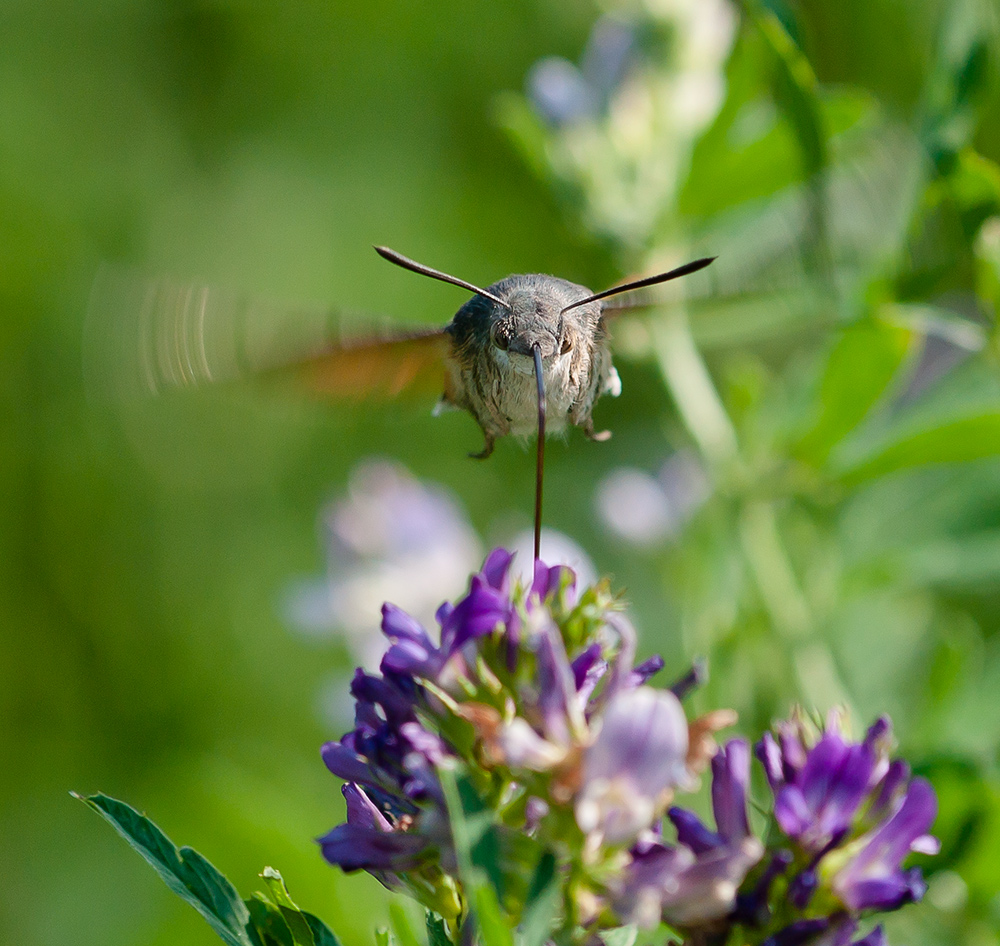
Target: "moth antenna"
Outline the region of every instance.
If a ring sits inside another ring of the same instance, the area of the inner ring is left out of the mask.
[[[405,269],[461,287],[491,300],[507,309],[512,310],[507,302],[495,295],[466,281],[424,265],[406,257],[387,247],[381,246],[373,247],[381,257]]]
[[[563,308],[561,313],[586,304],[595,301],[628,291],[647,287],[675,279],[693,273],[706,267],[712,263],[717,257],[708,257],[689,262],[670,271],[613,287],[575,302]]]
[[[538,434],[536,472],[535,511],[534,528],[534,561],[538,561],[540,557],[540,540],[542,521],[542,496],[543,490],[544,456],[546,401],[542,368],[542,357],[538,343],[533,346],[534,365],[536,378],[538,410]]]

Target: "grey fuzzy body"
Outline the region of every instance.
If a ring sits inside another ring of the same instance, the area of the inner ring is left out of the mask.
[[[488,287],[488,291],[508,303],[509,309],[479,294],[462,306],[445,330],[452,340],[443,402],[469,411],[481,426],[486,440],[485,455],[491,451],[494,438],[510,434],[526,436],[537,431],[537,398],[532,349],[537,344],[542,355],[546,402],[546,428],[556,434],[575,424],[591,436],[595,436],[591,416],[594,403],[602,393],[618,394],[620,385],[612,364],[599,301],[562,311],[567,306],[592,294],[589,289],[549,275],[512,275]]]

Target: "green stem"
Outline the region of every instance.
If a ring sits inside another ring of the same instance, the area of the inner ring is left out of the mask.
[[[712,467],[723,465],[736,458],[738,451],[736,434],[692,336],[686,311],[679,305],[650,323],[653,347],[661,373],[674,400],[681,418],[705,458]]]
[[[817,706],[848,705],[847,689],[841,680],[829,647],[817,636],[813,616],[806,598],[799,585],[781,537],[773,504],[757,501],[746,504],[740,516],[739,529],[742,546],[759,594],[773,626],[788,645],[799,692]]]

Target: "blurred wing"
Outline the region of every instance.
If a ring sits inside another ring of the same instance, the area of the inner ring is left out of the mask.
[[[299,364],[279,369],[280,373],[292,375],[304,382],[307,388],[321,394],[347,399],[374,397],[393,398],[404,392],[441,394],[444,384],[443,363],[448,354],[450,341],[443,329],[395,333],[392,337],[372,337],[346,341]]]
[[[121,401],[174,389],[263,377],[292,381],[320,394],[348,399],[395,396],[405,391],[441,390],[443,379],[442,360],[448,350],[448,340],[442,329],[404,329],[328,309],[270,304],[216,288],[169,281],[144,279],[125,270],[104,265],[97,276],[90,296],[85,334],[85,374],[89,394],[100,400]]]

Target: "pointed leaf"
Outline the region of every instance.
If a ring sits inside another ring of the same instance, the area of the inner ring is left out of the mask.
[[[933,427],[906,433],[867,454],[838,465],[840,475],[847,484],[855,484],[905,469],[924,465],[965,462],[1000,455],[1000,411],[988,411],[955,418]]]
[[[429,946],[453,946],[444,919],[433,911],[427,910],[425,916],[425,922]]]
[[[105,818],[154,869],[171,889],[200,913],[224,941],[232,946],[258,946],[247,932],[250,915],[246,906],[230,882],[211,864],[193,849],[186,847],[178,849],[154,823],[127,804],[102,794],[84,796],[74,795]]]
[[[269,891],[271,904],[280,912],[293,938],[295,946],[315,946],[315,942],[311,928],[303,915],[288,893],[280,873],[271,867],[266,867],[261,875]]]
[[[309,926],[312,933],[315,946],[342,946],[336,936],[323,921],[310,913],[303,911],[302,914]]]
[[[264,946],[299,946],[294,937],[279,908],[268,900],[262,893],[255,893],[245,901],[250,915],[252,927],[256,932]]]

